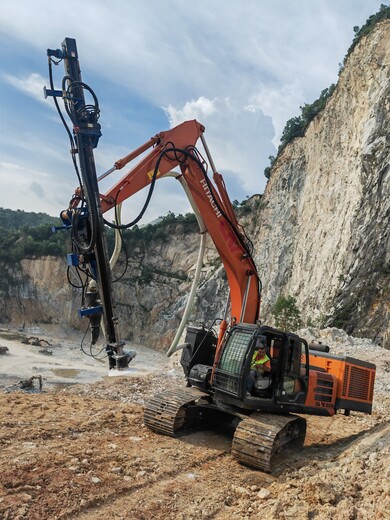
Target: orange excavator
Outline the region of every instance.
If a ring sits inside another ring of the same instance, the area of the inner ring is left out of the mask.
[[[81,173],[80,185],[62,216],[64,225],[72,230],[73,251],[68,265],[82,266],[91,278],[80,315],[90,319],[93,343],[103,321],[110,372],[122,373],[135,354],[126,352],[120,339],[105,243],[105,223],[119,229],[127,227],[118,223],[110,224],[102,219],[104,214],[144,188],[149,189],[145,205],[136,221],[138,222],[151,199],[155,182],[168,176],[176,178],[184,188],[198,221],[201,236],[200,265],[205,236],[210,236],[222,261],[231,293],[217,335],[201,326],[187,327],[184,343],[177,344],[183,329],[181,327],[167,355],[181,349],[181,361],[188,387],[157,394],[145,405],[144,422],[147,427],[160,434],[176,436],[191,428],[206,425],[227,423],[234,428],[232,455],[241,463],[266,471],[271,471],[274,457],[288,447],[303,447],[307,424],[302,415],[331,416],[342,409],[347,416],[351,410],[371,414],[376,365],[347,356],[336,356],[329,353],[329,348],[319,344],[308,345],[307,341],[295,334],[260,324],[261,284],[253,258],[251,244],[238,222],[222,177],[216,170],[204,136],[205,128],[195,120],[185,122],[172,129],[159,133],[126,157],[117,161],[113,167],[98,178],[94,169],[92,149],[96,146],[101,131],[96,119],[97,110],[96,101],[91,107],[82,103],[84,90],[92,91],[81,80],[74,40],[66,39],[61,50],[48,51],[48,55],[65,61],[67,88],[61,91],[73,124],[73,134],[76,144],[72,149],[79,158]],[[99,193],[98,182],[115,171],[125,167],[139,156],[139,161],[105,194]],[[248,387],[253,362],[259,343],[265,346],[269,369],[256,374],[253,386]],[[46,94],[58,97],[51,82],[52,90]],[[204,157],[197,147],[199,141],[202,145]],[[212,178],[207,174],[210,166]]]

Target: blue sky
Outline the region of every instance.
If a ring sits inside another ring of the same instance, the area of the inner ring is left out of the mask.
[[[318,98],[322,90],[337,81],[339,67],[354,36],[353,27],[363,25],[369,16],[377,11],[383,0],[200,0],[191,2],[183,0],[68,0],[64,3],[42,0],[0,0],[0,207],[47,213],[55,216],[67,206],[77,182],[70,157],[68,139],[51,100],[43,98],[43,86],[49,87],[46,48],[60,48],[65,37],[76,38],[83,80],[93,88],[100,102],[102,134],[95,156],[98,175],[110,168],[116,160],[124,156],[157,133],[186,120],[195,118],[206,126],[206,138],[217,168],[224,176],[231,199],[243,200],[247,196],[263,192],[266,180],[263,174],[269,155],[275,155],[281,133],[287,120],[301,113],[299,107]],[[159,181],[144,223],[170,211],[182,214],[190,210],[179,183],[170,178]],[[125,221],[137,215],[146,194],[142,193],[126,202],[123,217]],[[121,177],[123,170],[110,176],[102,185],[102,193]],[[56,87],[60,87],[64,69],[61,63],[54,71]]]

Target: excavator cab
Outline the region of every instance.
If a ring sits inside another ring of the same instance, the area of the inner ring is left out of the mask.
[[[283,409],[285,403],[301,405],[305,402],[307,392],[308,372],[308,346],[305,340],[293,334],[286,333],[270,327],[245,324],[240,324],[233,327],[230,331],[215,371],[212,383],[212,388],[220,400],[230,404],[242,406],[244,400],[244,407],[252,409],[260,408],[265,409]],[[261,336],[266,346],[266,353],[270,359],[271,369],[270,373],[259,374],[250,395],[246,391],[246,385],[250,372],[251,361],[257,347],[257,341]]]

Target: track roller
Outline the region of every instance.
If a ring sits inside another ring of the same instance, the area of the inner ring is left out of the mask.
[[[256,413],[248,417],[243,419],[239,424],[236,429],[233,440],[231,453],[239,462],[245,465],[268,472],[272,471],[272,464],[275,456],[285,449],[289,447],[296,449],[303,447],[306,431],[306,422],[303,418],[292,415],[280,415],[265,413]]]
[[[178,432],[189,426],[188,407],[192,405],[204,395],[196,389],[186,389],[175,391],[166,391],[156,395],[145,405],[144,416],[144,424],[152,430],[160,434],[167,435],[172,437],[176,436]]]

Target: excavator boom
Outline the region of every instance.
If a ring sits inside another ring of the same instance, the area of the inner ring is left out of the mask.
[[[256,323],[259,316],[260,296],[259,281],[256,268],[251,255],[250,246],[239,226],[221,175],[214,170],[212,182],[207,173],[206,163],[195,146],[200,138],[203,143],[210,163],[214,166],[204,138],[204,126],[195,120],[185,122],[172,129],[159,133],[132,153],[115,163],[115,169],[120,169],[149,148],[154,148],[131,169],[106,193],[100,195],[103,214],[142,189],[171,174],[172,169],[179,167],[181,180],[184,184],[215,245],[226,271],[230,289],[231,305],[231,318],[233,322]]]

